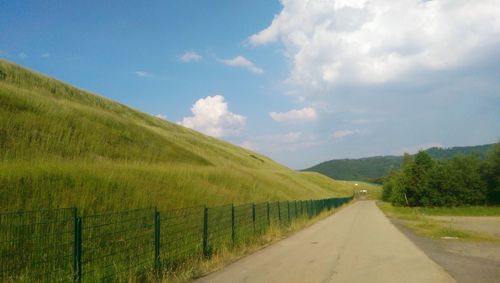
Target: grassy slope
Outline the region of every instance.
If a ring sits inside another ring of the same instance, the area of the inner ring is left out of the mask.
[[[266,157],[143,113],[99,96],[94,95],[0,59],[0,206],[2,211],[8,210],[76,206],[87,211],[111,210],[156,205],[162,208],[173,208],[205,204],[214,205],[233,202],[237,203],[283,199],[307,199],[349,195],[354,187],[352,183],[337,182],[316,173],[303,173],[292,171]]]

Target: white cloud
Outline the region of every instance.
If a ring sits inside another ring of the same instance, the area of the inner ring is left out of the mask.
[[[165,115],[159,114],[154,115],[155,117],[165,120],[167,120],[167,117]]]
[[[366,119],[354,119],[356,120],[352,120],[351,123],[354,124],[367,124],[371,122],[370,120]]]
[[[219,95],[209,96],[197,100],[191,109],[193,116],[189,117],[184,117],[180,124],[186,127],[194,129],[214,137],[236,136],[242,131],[246,123],[246,117],[230,112],[228,108],[228,105],[223,96]]]
[[[334,1],[316,0],[307,1],[299,0],[281,0],[283,8],[280,14],[276,15],[269,27],[249,37],[249,43],[255,46],[267,44],[278,40],[283,43],[292,67],[289,82],[316,90],[320,90],[344,83],[383,83],[404,79],[409,73],[451,69],[470,64],[496,52],[500,47],[500,6],[497,0],[441,0],[437,1],[405,0],[394,1],[382,0],[338,0]]]
[[[41,58],[49,58],[50,57],[50,53],[43,53],[41,56]]]
[[[154,78],[157,76],[153,74],[145,71],[136,71],[133,73],[139,77],[146,78]]]
[[[350,130],[336,130],[332,135],[332,137],[336,139],[341,138],[343,138],[354,134],[357,132]]]
[[[242,56],[238,56],[232,59],[227,59],[219,60],[223,63],[228,66],[245,68],[252,72],[256,74],[263,74],[264,72],[261,68],[257,67],[254,63]]]
[[[22,59],[26,59],[28,56],[26,53],[22,52],[18,54],[19,58]]]
[[[188,51],[186,52],[180,56],[180,60],[185,63],[193,61],[200,61],[202,58],[202,56],[197,53],[193,51]]]
[[[356,135],[361,136],[365,135],[370,134],[370,131],[366,129],[346,129],[342,130],[337,130],[333,132],[330,136],[330,138],[335,139],[341,139],[350,136]]]
[[[301,132],[290,132],[285,134],[270,135],[260,136],[254,137],[240,144],[242,146],[248,149],[256,151],[272,152],[295,152],[299,150],[309,148],[323,143],[318,137],[312,134],[308,134]]]
[[[317,113],[315,109],[310,107],[306,107],[302,109],[296,109],[285,112],[280,113],[278,112],[270,112],[269,114],[272,119],[279,122],[292,122],[311,121],[316,120],[318,117]]]

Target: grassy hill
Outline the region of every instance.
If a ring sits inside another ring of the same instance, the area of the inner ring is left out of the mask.
[[[33,72],[4,60],[0,60],[0,211],[27,209],[76,206],[88,212],[150,206],[155,205],[164,209],[200,205],[211,205],[285,199],[308,199],[350,195],[354,187],[352,183],[337,182],[317,173],[293,171],[264,156],[140,112],[118,103],[84,91],[43,75]]]
[[[380,178],[384,176],[393,168],[398,169],[402,163],[404,157],[400,156],[374,156],[376,157],[371,157],[356,159],[336,159],[324,162],[304,170],[305,171],[318,172],[335,179],[344,180],[364,180],[368,181]],[[477,155],[481,158],[485,158],[486,154],[492,149],[493,144],[489,144],[485,145],[444,148],[439,148],[435,147],[424,150],[434,158],[438,159],[451,158],[457,155],[467,155],[472,154]]]

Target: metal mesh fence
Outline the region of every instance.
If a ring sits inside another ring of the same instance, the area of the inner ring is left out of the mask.
[[[146,274],[154,269],[174,270],[193,259],[207,257],[222,249],[229,249],[236,245],[244,245],[267,230],[271,226],[283,227],[289,225],[296,219],[302,217],[312,217],[327,209],[337,207],[350,201],[352,197],[319,200],[293,201],[221,206],[211,208],[197,207],[163,211],[158,212],[155,208],[142,209],[78,217],[76,208],[45,210],[25,212],[0,213],[0,282],[92,282],[147,281]]]
[[[112,281],[121,280],[122,278],[139,277],[149,269],[154,261],[154,222],[155,210],[151,208],[149,209],[131,210],[129,211],[87,216],[82,218],[82,238],[81,275],[85,282],[106,281]]]
[[[279,202],[274,202],[269,204],[269,210],[271,225],[276,225],[274,226],[280,225],[279,206]]]
[[[268,204],[266,203],[259,203],[254,205],[255,209],[255,233],[257,234],[261,234],[269,227],[268,210]]]
[[[76,214],[76,209],[55,209],[37,211],[4,213],[0,214],[0,282],[37,281],[64,282],[73,280],[74,221]]]
[[[203,250],[203,227],[204,207],[187,208],[160,212],[161,223],[160,221],[160,260],[162,267],[174,269],[181,265],[189,259],[195,257],[201,257]]]
[[[232,205],[225,205],[227,206],[222,206],[210,208],[207,209],[207,225],[208,231],[207,236],[208,244],[206,248],[206,254],[209,255],[225,247],[229,246],[232,242]]]
[[[253,207],[253,204],[244,204],[246,205],[234,206],[234,210],[235,228],[234,226],[235,242],[238,243],[244,243],[253,237],[254,233]]]
[[[279,202],[280,221],[280,224],[283,225],[287,225],[289,222],[289,209],[287,200],[282,202]]]

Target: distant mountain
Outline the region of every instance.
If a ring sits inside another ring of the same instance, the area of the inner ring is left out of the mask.
[[[403,156],[376,156],[357,159],[336,159],[324,162],[309,168],[302,170],[307,171],[319,172],[334,179],[347,180],[377,181],[384,176],[393,168],[399,168],[402,163]],[[450,148],[443,148],[433,147],[426,150],[433,158],[440,159],[451,158],[457,155],[466,155],[473,154],[483,158],[487,155],[488,151],[492,148],[493,144],[485,144],[487,145],[454,147]]]

